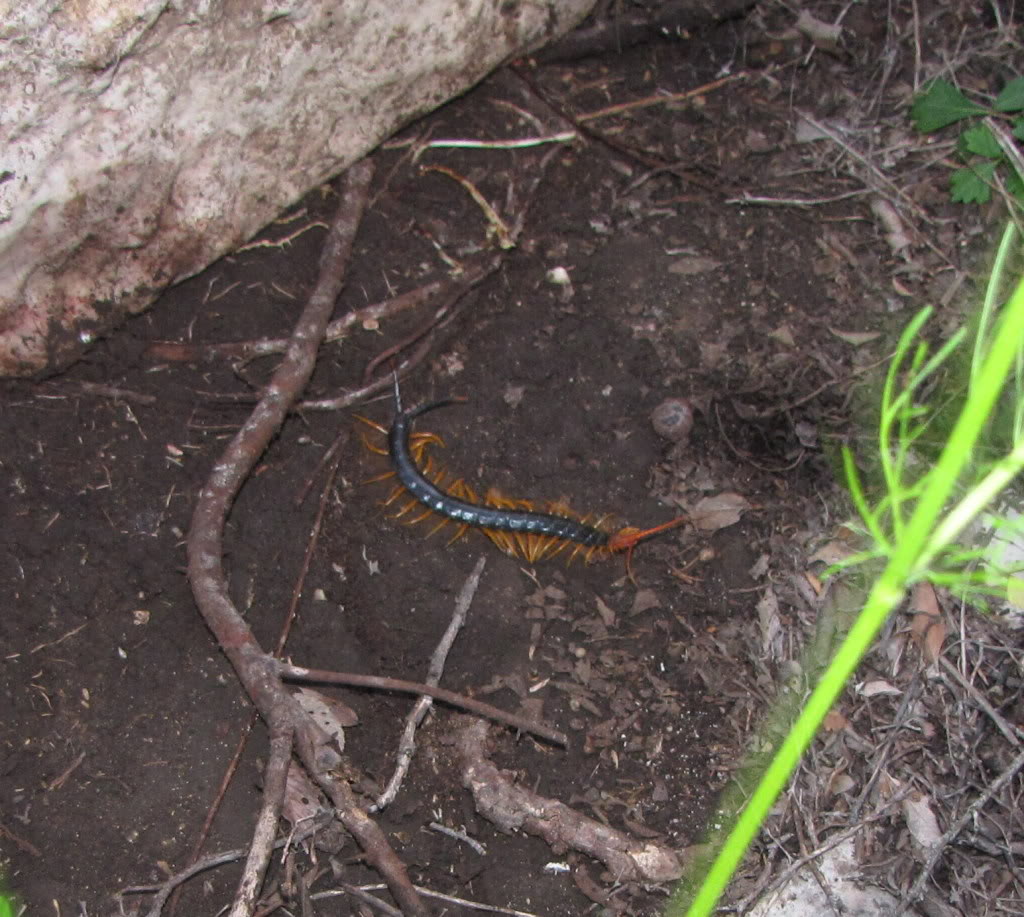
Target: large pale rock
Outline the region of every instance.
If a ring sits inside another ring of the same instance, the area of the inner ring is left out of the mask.
[[[0,0],[0,375],[23,375],[64,366],[121,316],[143,310],[167,285],[193,274],[246,239],[304,193],[346,167],[403,124],[465,90],[506,59],[560,35],[582,18],[594,0],[263,0],[79,0],[60,4],[45,0]]]

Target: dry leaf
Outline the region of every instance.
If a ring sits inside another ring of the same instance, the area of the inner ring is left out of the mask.
[[[616,620],[616,612],[611,608],[598,596],[596,599],[598,613],[605,627],[614,627]]]
[[[654,590],[648,589],[643,589],[638,591],[635,597],[630,610],[630,615],[635,615],[656,607],[660,607],[661,602]]]
[[[823,721],[823,726],[827,731],[836,732],[843,730],[849,725],[848,719],[836,709],[831,709],[826,715]]]
[[[836,768],[831,775],[827,785],[828,791],[831,795],[836,795],[848,793],[856,786],[856,783],[850,775],[845,772],[842,768]]]
[[[858,686],[857,690],[859,694],[865,697],[870,697],[878,695],[900,695],[903,691],[884,680],[879,680],[870,681]]]
[[[914,842],[914,851],[920,862],[925,862],[930,852],[939,842],[942,835],[935,815],[931,807],[931,798],[918,791],[913,791],[902,802],[903,815]]]
[[[777,341],[790,348],[795,347],[795,340],[791,329],[787,324],[783,324],[774,330],[769,332],[768,337]]]
[[[286,779],[286,786],[282,809],[282,816],[293,825],[316,816],[321,809],[326,807],[326,803],[319,791],[313,784],[302,767],[292,760],[289,765]]]
[[[829,566],[833,565],[842,561],[851,556],[855,553],[851,547],[842,540],[833,539],[818,549],[809,559],[809,563],[822,562]]]
[[[886,240],[892,250],[897,252],[906,247],[910,246],[912,241],[908,235],[901,218],[893,205],[885,199],[876,197],[871,201],[870,206],[871,211],[881,224],[886,233]]]
[[[721,267],[721,262],[709,257],[698,255],[689,255],[675,260],[667,267],[670,273],[686,276],[714,271]]]
[[[308,688],[298,688],[294,694],[299,705],[329,737],[335,740],[340,750],[344,750],[345,745],[344,728],[358,724],[358,716],[350,707],[338,700]]]
[[[912,594],[911,607],[915,612],[911,624],[911,635],[929,666],[938,660],[946,634],[946,627],[932,585],[923,581],[915,586]]]
[[[758,615],[762,644],[762,651],[765,656],[772,659],[778,658],[782,647],[782,628],[778,600],[773,589],[768,587],[756,607]]]
[[[879,778],[877,785],[879,798],[882,802],[887,801],[897,794],[902,789],[902,782],[892,776],[887,771],[883,770]]]
[[[700,354],[702,367],[708,370],[715,369],[725,361],[729,346],[727,341],[721,341],[715,342],[705,341],[700,344]]]
[[[821,21],[805,10],[801,11],[794,25],[796,29],[808,37],[816,47],[829,51],[836,50],[842,31],[842,26]]]
[[[830,332],[842,340],[854,346],[859,346],[874,340],[880,336],[880,332],[870,332],[844,331],[829,327]]]
[[[692,520],[697,527],[705,531],[716,531],[734,524],[739,521],[743,512],[750,508],[749,502],[741,495],[731,492],[725,492],[717,495],[703,498],[696,505],[691,514]]]

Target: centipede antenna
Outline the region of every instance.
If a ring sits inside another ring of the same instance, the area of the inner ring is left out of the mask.
[[[402,412],[402,408],[399,383],[399,378],[397,368],[393,366],[392,368],[393,378],[394,393],[396,408],[396,412],[401,415]]]

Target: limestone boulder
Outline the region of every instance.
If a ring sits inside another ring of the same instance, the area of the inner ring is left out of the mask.
[[[247,239],[308,190],[335,175],[404,124],[464,91],[508,58],[545,44],[582,19],[594,0],[244,0],[77,0],[67,3],[25,0],[0,4],[0,340],[0,375],[26,375],[62,368],[126,315],[144,310],[168,285],[194,274]]]

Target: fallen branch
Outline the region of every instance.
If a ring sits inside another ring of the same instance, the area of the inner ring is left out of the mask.
[[[486,758],[488,726],[479,720],[467,721],[458,734],[457,744],[461,758],[463,783],[472,793],[477,812],[508,834],[520,830],[543,839],[557,852],[569,849],[580,851],[601,861],[611,873],[616,882],[662,883],[677,880],[682,874],[682,865],[675,851],[648,841],[639,841],[607,825],[583,815],[561,802],[543,797],[515,783]]]
[[[354,326],[374,328],[382,320],[407,310],[416,308],[433,299],[442,298],[447,301],[453,296],[460,297],[477,285],[497,268],[499,261],[491,256],[466,270],[462,277],[452,280],[438,280],[382,301],[352,311],[327,325],[321,342],[329,343],[344,339]],[[154,342],[146,348],[144,355],[148,360],[172,362],[204,362],[227,358],[245,362],[261,357],[284,353],[289,346],[290,338],[269,338],[256,340],[201,344],[167,341]]]

